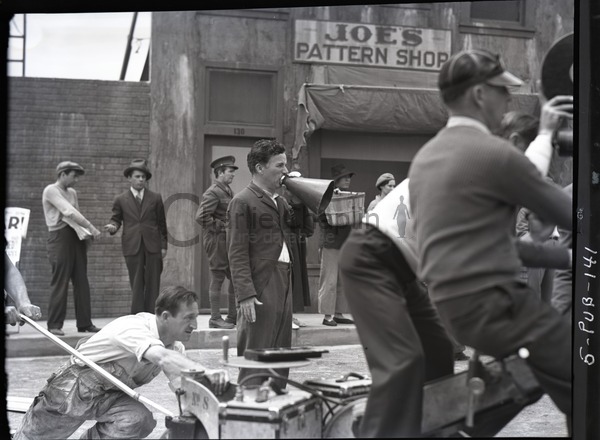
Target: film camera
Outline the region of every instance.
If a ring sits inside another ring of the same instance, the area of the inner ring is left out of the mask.
[[[550,99],[558,95],[573,95],[573,78],[574,74],[573,59],[573,52],[574,34],[570,33],[562,37],[554,43],[546,55],[543,61],[541,75],[542,91],[546,99]],[[573,156],[573,129],[570,121],[564,119],[552,135],[552,144],[557,150],[560,156]]]

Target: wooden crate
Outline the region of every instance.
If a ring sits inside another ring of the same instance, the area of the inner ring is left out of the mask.
[[[333,226],[343,226],[356,224],[360,222],[364,214],[364,208],[365,192],[347,192],[341,191],[334,194],[328,206],[326,207],[325,212],[328,223]]]

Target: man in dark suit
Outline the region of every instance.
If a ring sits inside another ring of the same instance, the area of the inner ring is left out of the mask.
[[[105,229],[112,235],[116,233],[123,223],[122,248],[129,274],[132,293],[131,314],[142,312],[154,313],[155,301],[159,293],[160,283],[160,277],[163,267],[163,260],[167,252],[167,231],[165,211],[161,195],[145,188],[147,182],[152,176],[145,159],[136,159],[125,169],[124,174],[131,184],[130,188],[115,198],[112,210],[113,214]]]
[[[252,177],[252,182],[230,201],[227,217],[227,236],[228,254],[233,285],[239,306],[237,320],[237,346],[238,356],[243,356],[246,349],[278,347],[290,347],[292,332],[291,259],[288,219],[289,204],[277,192],[281,187],[281,178],[287,173],[285,147],[274,140],[258,140],[248,153],[248,164]],[[241,369],[238,379],[238,384],[245,377],[260,370]],[[289,369],[277,371],[287,377]]]
[[[228,205],[234,195],[230,187],[238,168],[235,164],[235,157],[227,156],[214,160],[211,164],[216,181],[204,192],[195,220],[203,227],[203,245],[209,260],[210,276],[209,298],[211,309],[211,317],[209,321],[209,328],[231,329],[235,327],[236,319],[236,307],[235,296],[232,282],[229,286],[228,299],[228,313],[227,318],[223,320],[220,313],[220,299],[221,289],[225,278],[231,279],[227,254],[225,224]]]

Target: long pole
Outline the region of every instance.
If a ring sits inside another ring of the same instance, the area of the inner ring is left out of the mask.
[[[116,378],[101,367],[54,335],[36,323],[36,322],[24,315],[20,314],[19,318],[26,322],[56,344],[80,360],[93,370],[118,388],[132,398],[145,404],[159,411],[168,416],[174,417],[174,415],[171,411],[151,401],[138,393]]]
[[[136,24],[138,13],[134,12],[131,25],[129,34],[127,38],[127,44],[121,71],[119,80],[124,80],[125,78],[128,65],[131,52],[131,45]]]

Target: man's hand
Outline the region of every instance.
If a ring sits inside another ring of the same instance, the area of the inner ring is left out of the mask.
[[[243,316],[248,322],[253,323],[256,321],[256,314],[255,305],[260,305],[264,304],[262,302],[258,301],[256,297],[251,297],[239,302],[239,305]]]
[[[5,322],[10,325],[15,326],[19,320],[18,318],[18,314],[16,308],[12,306],[5,306]]]
[[[228,371],[221,369],[216,369],[212,370],[205,370],[204,374],[206,378],[210,381],[214,388],[214,392],[216,396],[223,394],[227,389],[229,385],[229,376]]]
[[[554,224],[546,223],[536,215],[534,213],[530,213],[528,217],[529,232],[531,236],[532,241],[536,242],[541,243],[545,242],[551,236],[555,226]]]
[[[161,249],[161,256],[163,260],[166,257],[167,253],[167,249]]]
[[[39,307],[31,304],[27,303],[20,306],[19,307],[19,313],[26,316],[31,319],[36,320],[40,319],[42,315]]]
[[[113,234],[117,232],[117,228],[114,224],[110,223],[106,225],[105,225],[103,229],[111,234]]]
[[[573,119],[573,96],[557,95],[550,100],[544,103],[543,102],[541,113],[538,134],[552,134],[559,124],[562,118]]]
[[[90,229],[94,240],[100,237],[101,233],[99,230],[92,225],[90,225]]]

